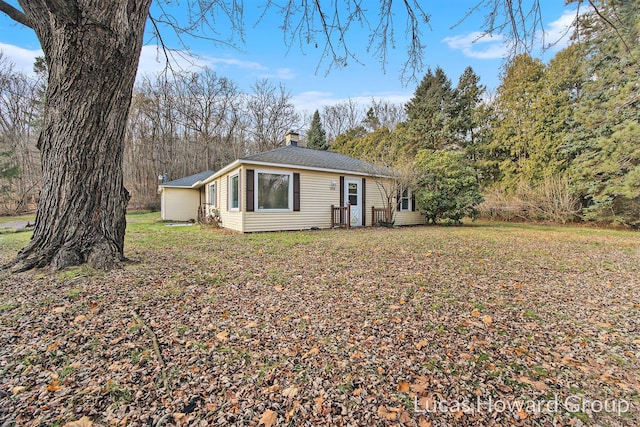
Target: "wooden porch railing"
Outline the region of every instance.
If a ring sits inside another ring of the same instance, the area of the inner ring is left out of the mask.
[[[350,228],[350,217],[351,219],[350,203],[347,203],[347,206],[339,206],[331,205],[331,228],[337,227],[341,227]]]
[[[386,225],[390,224],[391,220],[391,211],[390,207],[382,208],[378,208],[372,207],[371,226],[383,225],[387,226]]]

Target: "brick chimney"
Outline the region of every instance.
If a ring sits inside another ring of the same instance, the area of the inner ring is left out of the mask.
[[[298,140],[300,135],[292,130],[286,133],[285,137],[286,145],[289,146],[297,146]]]

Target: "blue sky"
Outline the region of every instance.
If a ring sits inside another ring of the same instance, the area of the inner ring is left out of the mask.
[[[321,48],[298,43],[289,48],[284,44],[284,36],[279,27],[282,23],[281,15],[269,13],[256,25],[260,10],[254,4],[263,3],[246,1],[245,6],[245,44],[239,44],[237,49],[207,40],[187,39],[189,49],[197,56],[192,62],[210,67],[220,75],[230,78],[244,91],[249,91],[258,79],[267,78],[273,84],[283,84],[293,96],[293,101],[299,109],[310,112],[349,98],[365,104],[373,97],[377,99],[384,98],[394,102],[406,102],[412,95],[418,82],[401,82],[401,67],[406,57],[405,21],[400,8],[394,18],[396,47],[390,50],[385,72],[378,61],[366,51],[369,30],[355,26],[349,31],[348,42],[360,62],[350,61],[345,68],[333,68],[327,73],[328,61],[321,62]],[[459,24],[471,5],[475,5],[477,1],[450,0],[427,2],[423,9],[431,16],[430,25],[423,27],[422,40],[426,47],[424,59],[425,68],[417,72],[419,80],[429,68],[442,67],[455,86],[460,75],[467,66],[471,66],[489,90],[495,90],[506,53],[504,39],[500,36],[479,38],[484,16],[482,9]],[[41,54],[38,40],[30,29],[25,28],[0,13],[0,51],[20,69],[31,72],[34,57]],[[563,6],[561,1],[543,1],[542,17],[545,30],[545,42],[558,41],[576,14]],[[162,55],[158,55],[157,41],[147,36],[140,61],[139,74],[161,70],[164,64]],[[532,53],[546,60],[567,43],[567,36],[544,54],[541,41]],[[170,49],[183,50],[172,31],[164,31],[163,40]],[[186,68],[193,67],[185,60],[179,54],[174,57]],[[372,13],[378,8],[379,2],[366,1],[372,5]],[[152,6],[152,14],[159,16],[158,6]],[[225,38],[224,21],[218,21],[223,29],[219,32]],[[179,21],[184,12],[177,10],[174,14]]]

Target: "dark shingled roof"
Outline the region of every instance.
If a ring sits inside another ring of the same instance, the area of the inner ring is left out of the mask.
[[[216,172],[209,170],[192,175],[160,184],[161,186],[168,187],[193,188],[191,187],[199,181],[202,181],[212,176]]]
[[[268,151],[240,158],[241,161],[252,161],[297,166],[310,168],[329,169],[350,172],[379,175],[391,175],[391,171],[376,165],[359,160],[349,156],[329,151],[319,150],[295,146],[297,145],[289,145]]]

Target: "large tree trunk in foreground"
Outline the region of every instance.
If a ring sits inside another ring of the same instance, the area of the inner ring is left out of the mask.
[[[34,234],[29,245],[18,253],[14,267],[18,271],[48,266],[58,269],[85,263],[100,269],[111,269],[124,258],[125,213],[129,195],[123,184],[122,160],[125,128],[141,48],[144,29],[151,0],[21,0],[21,4],[42,45],[49,69],[49,77],[43,129],[38,144],[42,154],[43,184],[38,205]]]

